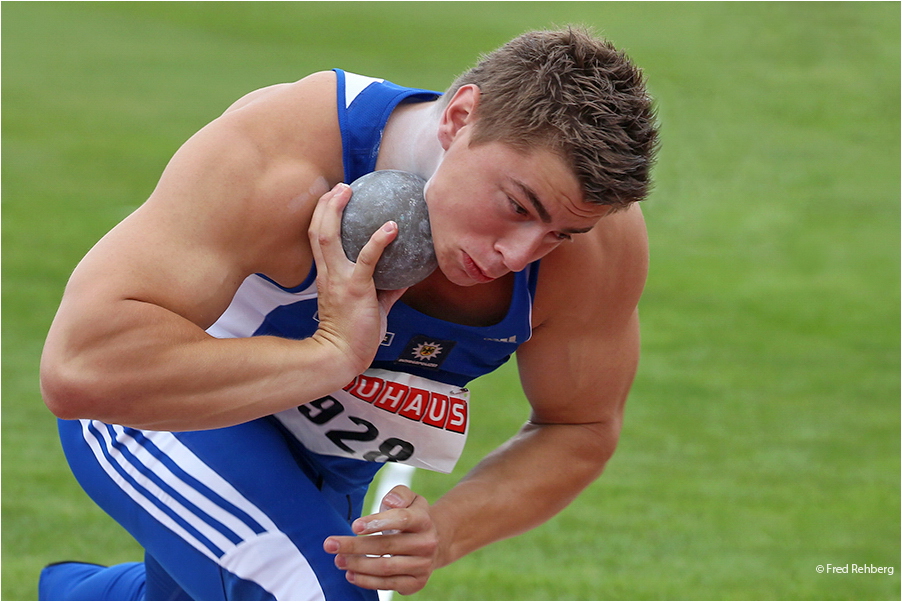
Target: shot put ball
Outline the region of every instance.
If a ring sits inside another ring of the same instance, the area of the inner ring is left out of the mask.
[[[424,197],[425,180],[414,174],[396,170],[380,170],[364,175],[350,184],[352,196],[343,213],[341,224],[341,237],[343,249],[348,259],[355,262],[361,250],[373,234],[388,221],[395,221],[398,225],[398,235],[386,248],[375,267],[374,278],[376,289],[391,290],[412,286],[429,276],[438,265],[434,250],[427,206]]]

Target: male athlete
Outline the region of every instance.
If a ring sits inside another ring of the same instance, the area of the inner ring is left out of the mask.
[[[579,29],[526,33],[485,57],[442,94],[334,70],[250,93],[195,135],[175,154],[148,200],[100,241],[75,269],[45,344],[41,372],[44,400],[59,420],[62,443],[75,476],[91,497],[147,550],[143,562],[108,567],[72,562],[50,565],[40,575],[41,599],[375,599],[379,589],[410,594],[423,588],[433,571],[482,546],[537,526],[557,513],[601,473],[618,440],[625,402],[637,365],[639,346],[637,307],[647,270],[647,239],[637,202],[646,196],[657,137],[653,108],[639,70],[611,45]],[[340,242],[340,217],[351,193],[346,183],[378,169],[399,169],[423,176],[439,270],[407,290],[377,292],[371,279],[375,263],[398,231],[391,221],[374,234],[354,264],[345,258]],[[385,495],[381,512],[360,518],[363,495],[378,468],[389,460],[449,473],[461,452],[471,414],[492,400],[468,398],[467,383],[504,363],[514,351],[531,414],[523,428],[433,504],[402,485]]]

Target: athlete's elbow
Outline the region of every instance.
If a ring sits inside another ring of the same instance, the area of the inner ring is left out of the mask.
[[[579,455],[587,464],[589,472],[593,473],[593,480],[602,474],[607,464],[614,454],[618,444],[623,420],[619,417],[586,425],[580,425],[590,433],[583,441],[583,447]]]
[[[78,385],[72,376],[66,374],[63,366],[43,360],[40,371],[40,388],[43,400],[50,412],[58,418],[69,420],[83,417],[84,399],[84,388]]]
[[[52,414],[61,419],[69,420],[85,418],[97,418],[103,414],[104,396],[101,377],[73,360],[65,360],[45,351],[40,368],[40,389],[45,404]]]

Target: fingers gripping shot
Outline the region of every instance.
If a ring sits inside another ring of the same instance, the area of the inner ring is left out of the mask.
[[[41,386],[45,404],[56,415],[63,450],[74,475],[89,496],[145,549],[144,558],[107,568],[87,561],[49,564],[39,576],[39,599],[374,600],[386,589],[409,595],[426,587],[433,572],[478,549],[540,525],[559,512],[600,475],[615,449],[639,355],[638,305],[647,273],[647,239],[639,203],[648,195],[658,127],[641,70],[609,42],[582,28],[527,32],[487,54],[440,93],[336,68],[248,93],[190,138],[171,158],[146,202],[102,238],[74,269],[47,337],[41,361]],[[493,401],[470,393],[469,383],[506,363],[515,353],[523,395],[523,426],[437,499],[427,500],[406,483],[390,489],[367,515],[363,499],[376,474],[386,464],[450,474],[464,449],[471,422]]]

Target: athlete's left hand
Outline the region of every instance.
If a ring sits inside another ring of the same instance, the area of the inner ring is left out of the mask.
[[[382,500],[379,513],[359,518],[352,525],[352,529],[357,536],[331,536],[324,541],[324,551],[335,555],[335,565],[346,572],[347,581],[364,588],[376,590],[393,590],[407,596],[422,589],[437,566],[438,544],[438,535],[430,515],[430,506],[426,500],[402,484],[392,489]]]

